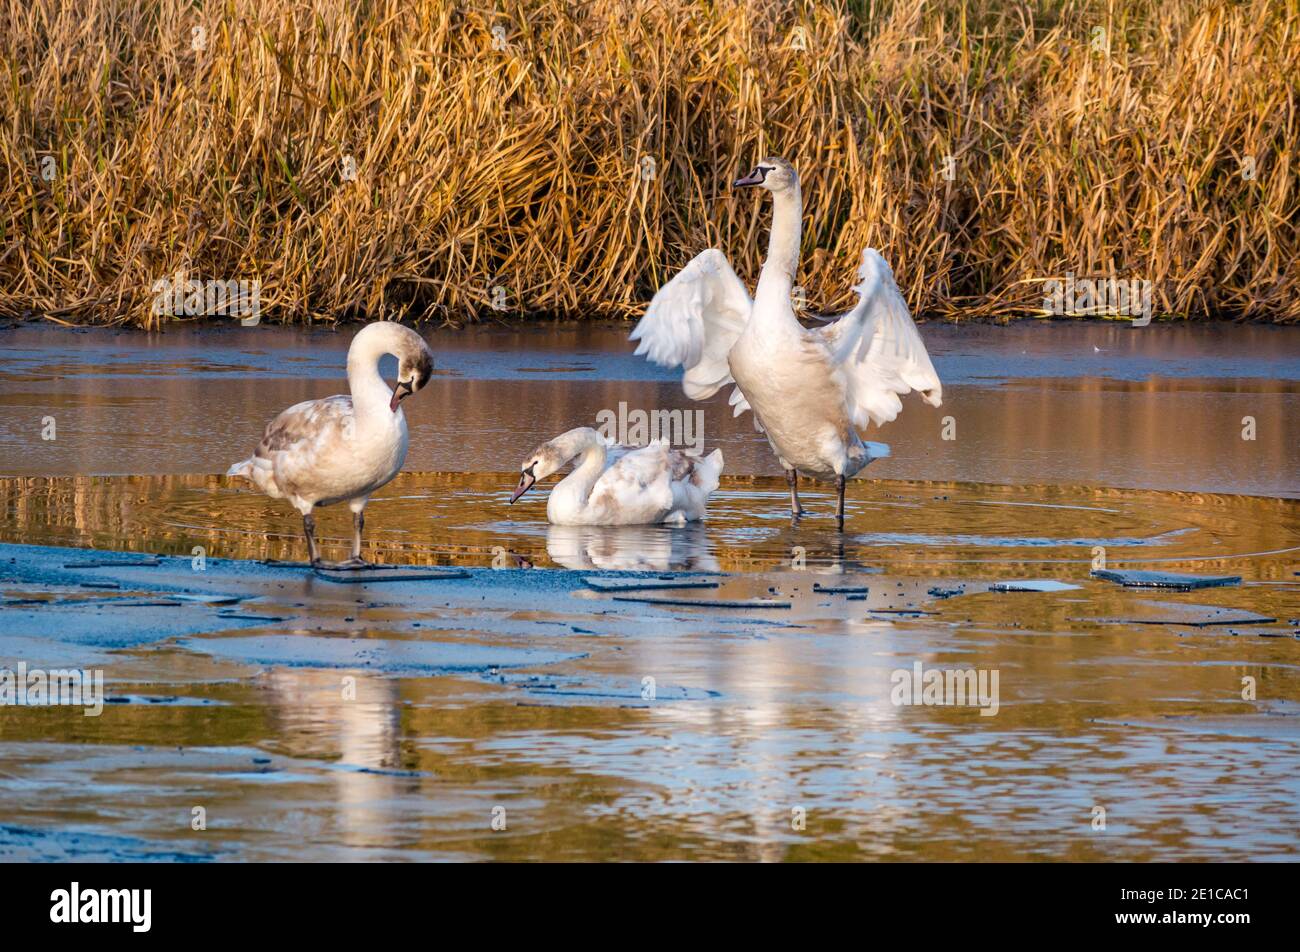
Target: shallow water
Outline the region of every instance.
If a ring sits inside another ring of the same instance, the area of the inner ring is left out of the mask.
[[[65,332],[0,331],[0,448],[0,626],[0,663],[103,668],[110,702],[98,718],[68,708],[0,707],[0,859],[610,859],[1295,859],[1300,841],[1300,530],[1295,334],[1268,328],[925,327],[946,387],[942,412],[913,400],[881,435],[896,453],[850,486],[847,532],[835,533],[826,486],[802,491],[811,514],[793,527],[764,445],[718,398],[706,408],[706,442],[724,446],[729,472],[703,526],[573,531],[546,526],[541,491],[507,505],[517,459],[541,438],[618,404],[678,406],[675,384],[622,352],[621,330],[549,328],[436,336],[446,377],[412,401],[412,470],[381,491],[368,509],[368,554],[387,563],[458,566],[468,578],[350,585],[251,560],[303,557],[296,514],[214,474],[250,449],[265,418],[290,401],[336,391],[343,335],[259,330],[166,335],[143,352],[138,336],[80,335],[88,346],[69,352]],[[997,714],[970,706],[894,705],[892,676],[916,665],[999,674]],[[1088,574],[1099,565],[1241,578],[1238,584],[1183,592],[1127,588]],[[602,592],[585,579],[630,570],[719,583],[719,588]],[[76,568],[88,550],[168,554],[155,565]],[[319,529],[340,556],[350,530],[346,512],[324,510]],[[27,427],[57,404],[58,440],[34,441]],[[1054,580],[1048,591],[1000,592],[994,584]],[[942,441],[939,420],[954,415],[958,439]],[[1257,418],[1257,440],[1240,439],[1243,415]],[[207,810],[208,830],[191,830],[193,807]]]

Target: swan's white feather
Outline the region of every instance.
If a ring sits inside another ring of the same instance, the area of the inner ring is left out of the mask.
[[[660,440],[645,446],[617,445],[593,429],[581,426],[554,438],[533,451],[523,471],[541,481],[576,459],[575,468],[552,489],[547,504],[548,520],[554,524],[600,526],[637,525],[692,521],[703,518],[709,497],[717,488],[724,461],[720,449],[704,457],[692,452],[675,449]]]
[[[831,353],[830,361],[842,378],[846,404],[853,423],[862,428],[873,422],[878,425],[894,420],[902,408],[900,396],[918,390],[926,402],[937,407],[942,403],[942,385],[887,262],[875,249],[864,249],[856,288],[860,300],[852,310],[817,331],[828,343]]]
[[[734,407],[733,413],[733,417],[739,417],[742,413],[751,412],[752,408],[739,386],[734,386],[728,403]],[[755,429],[760,432],[763,432],[763,426],[755,413],[752,417]]]
[[[704,517],[709,496],[717,489],[724,460],[720,449],[705,457],[670,448],[667,444],[657,442],[643,447],[616,447],[609,452],[607,464],[581,508],[567,506],[554,512],[548,507],[548,518],[559,524],[608,525],[630,525],[693,521]]]
[[[698,400],[708,398],[732,380],[726,356],[748,321],[752,306],[750,295],[720,250],[708,249],[697,256],[657,292],[629,339],[639,342],[635,353],[663,366],[684,366],[683,387],[688,397]]]
[[[343,394],[296,404],[283,411],[268,424],[253,456],[231,467],[227,475],[245,477],[271,498],[286,498],[303,512],[314,506],[365,497],[392,479],[400,469],[406,455],[407,433],[403,412],[377,415],[378,427],[358,425],[353,399]]]

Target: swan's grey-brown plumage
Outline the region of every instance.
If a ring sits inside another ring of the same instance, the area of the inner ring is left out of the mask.
[[[426,385],[433,372],[432,353],[420,335],[396,323],[376,322],[361,329],[350,344],[347,361],[350,395],[339,395],[299,403],[283,411],[269,423],[253,456],[233,465],[226,475],[246,478],[267,495],[288,500],[302,515],[311,564],[322,565],[315,537],[314,508],[346,501],[355,516],[351,558],[338,567],[363,567],[368,565],[360,556],[365,507],[370,495],[398,474],[407,454],[408,432],[401,401]],[[379,374],[378,363],[386,353],[398,359],[398,381],[391,389]]]
[[[721,251],[712,248],[700,254],[657,293],[630,338],[639,342],[636,352],[664,366],[684,366],[683,388],[691,399],[707,399],[725,385],[735,384],[730,399],[735,415],[750,410],[787,474],[793,515],[802,514],[797,492],[798,474],[837,482],[839,526],[843,527],[844,483],[874,459],[889,453],[887,445],[862,441],[857,429],[892,421],[901,410],[900,396],[914,390],[933,406],[941,405],[942,386],[887,263],[875,249],[864,249],[858,273],[858,305],[832,323],[813,330],[802,327],[790,302],[799,258],[802,203],[798,175],[783,158],[766,158],[734,185],[763,187],[772,193],[774,210],[768,252],[753,300]]]
[[[639,447],[617,446],[592,428],[580,426],[539,446],[522,464],[520,481],[510,501],[514,502],[537,483],[563,468],[570,460],[579,460],[573,471],[551,491],[546,508],[549,522],[559,525],[614,526],[688,522],[703,518],[710,494],[716,489],[724,460],[720,449],[705,457],[672,448],[660,441]]]

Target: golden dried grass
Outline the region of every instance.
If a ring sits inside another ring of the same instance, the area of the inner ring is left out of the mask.
[[[1062,2],[819,0],[797,5],[766,0],[501,0],[494,6],[445,0],[223,0],[0,0],[0,313],[31,312],[69,321],[152,323],[153,282],[181,270],[199,278],[260,280],[266,319],[288,321],[373,317],[463,320],[491,314],[492,287],[504,287],[509,314],[633,315],[663,279],[705,246],[723,247],[744,277],[755,277],[768,209],[750,193],[730,194],[727,183],[761,154],[785,154],[802,170],[807,208],[803,283],[815,308],[845,305],[861,247],[882,248],[915,312],[954,317],[1030,314],[1042,307],[1041,280],[1068,272],[1151,280],[1158,314],[1295,321],[1299,315],[1296,218],[1300,14],[1295,0]],[[356,181],[344,178],[343,156],[355,157]]]

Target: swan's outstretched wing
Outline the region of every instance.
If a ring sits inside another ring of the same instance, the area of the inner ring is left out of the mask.
[[[726,356],[747,323],[752,306],[750,295],[720,250],[710,249],[698,255],[657,292],[629,339],[640,342],[635,352],[662,366],[684,366],[683,387],[687,397],[698,400],[707,399],[732,380]]]
[[[914,390],[919,391],[926,402],[937,407],[941,405],[942,387],[920,335],[886,261],[875,249],[864,249],[857,288],[859,299],[857,305],[834,322],[813,332],[824,339],[830,350],[832,366],[842,376],[850,416],[855,426],[864,427],[870,422],[880,424],[894,420],[901,410],[900,396]]]

